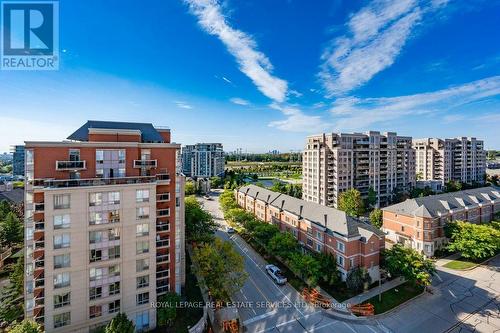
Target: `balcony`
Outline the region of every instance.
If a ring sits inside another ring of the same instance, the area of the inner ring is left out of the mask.
[[[170,193],[159,193],[161,194],[157,194],[157,202],[166,202],[170,201]]]
[[[162,224],[157,224],[156,227],[156,231],[159,232],[166,232],[170,231],[169,224],[170,223],[160,223]]]
[[[31,182],[33,187],[52,188],[60,188],[83,187],[98,186],[121,185],[153,183],[157,182],[157,177],[153,176],[140,176],[136,177],[105,178],[74,179],[54,180],[56,179],[36,179]]]
[[[162,255],[157,255],[156,260],[156,262],[157,264],[162,263],[169,263],[170,261],[170,259],[169,254],[166,254]]]
[[[166,185],[170,184],[170,176],[167,170],[168,169],[161,169],[157,172],[156,177],[157,181],[161,184],[165,184]]]
[[[86,161],[56,161],[56,170],[60,171],[77,170],[82,170],[86,169]]]
[[[42,202],[40,203],[34,203],[34,209],[35,213],[44,212],[44,203]]]
[[[145,160],[134,160],[133,168],[156,168],[157,166],[157,160],[149,160],[143,159]]]
[[[156,247],[159,248],[165,247],[169,247],[169,239],[160,239],[156,241]]]
[[[158,218],[165,217],[169,217],[170,215],[170,209],[158,209],[157,212],[157,216]]]
[[[39,221],[35,222],[35,231],[43,231],[44,229],[44,221]]]

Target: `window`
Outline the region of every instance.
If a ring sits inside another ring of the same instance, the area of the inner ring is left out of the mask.
[[[80,150],[78,149],[69,149],[69,160],[72,161],[80,161]]]
[[[136,304],[139,305],[147,304],[149,301],[149,292],[144,292],[146,293],[137,294],[136,297]]]
[[[103,232],[101,231],[90,231],[89,234],[89,244],[92,244],[100,242],[103,240]]]
[[[70,208],[70,194],[62,194],[58,195],[54,195],[54,209],[66,209]]]
[[[136,314],[135,321],[136,330],[140,331],[147,330],[149,327],[149,313],[148,311],[144,311],[144,312]]]
[[[53,320],[54,324],[54,328],[57,328],[69,325],[71,321],[71,314],[70,312],[67,312],[55,315],[54,314]]]
[[[308,227],[307,228],[307,234],[312,234],[312,228]]]
[[[404,226],[401,226],[401,231],[404,232],[405,230]]]
[[[340,256],[335,257],[337,258],[337,263],[338,265],[343,267],[344,265],[344,257]]]
[[[96,163],[99,164],[103,164],[104,158],[104,151],[102,150],[96,150]]]
[[[339,241],[337,241],[337,250],[338,250],[343,253],[345,252],[345,247],[344,243],[343,243]]]
[[[89,299],[92,300],[99,298],[102,296],[102,287],[100,286],[98,287],[91,287],[89,290]]]
[[[147,287],[149,286],[149,276],[147,275],[143,276],[140,276],[136,278],[136,282],[137,289]]]
[[[63,255],[58,255],[54,256],[54,269],[56,269],[70,267],[70,254],[61,254]]]
[[[313,243],[312,239],[308,238],[307,239],[307,246],[312,247],[313,247],[314,243]]]
[[[145,219],[149,218],[149,207],[137,207],[136,210],[136,219]]]
[[[316,251],[321,252],[321,245],[317,243],[316,246]]]
[[[111,313],[119,312],[120,310],[120,300],[116,300],[113,302],[109,303],[108,308],[108,312]]]
[[[109,295],[113,295],[121,293],[120,292],[120,282],[116,282],[109,285]]]
[[[102,203],[102,193],[90,193],[89,196],[89,206],[94,206],[103,204]]]
[[[138,241],[136,244],[136,254],[141,254],[150,252],[149,251],[149,243],[146,239],[145,241]]]
[[[321,241],[323,240],[323,236],[321,232],[320,231],[316,231],[316,238],[320,240]]]
[[[100,279],[104,276],[104,269],[102,268],[90,268],[89,277],[90,277],[90,281],[94,281]]]
[[[104,223],[103,218],[103,216],[101,212],[90,212],[89,219],[89,224],[92,225],[98,224],[102,224]]]
[[[53,218],[53,222],[54,228],[55,230],[60,229],[65,229],[70,227],[70,215],[68,214],[64,214],[66,215],[55,215]]]
[[[100,249],[92,249],[90,252],[90,262],[102,261],[102,250]]]
[[[108,259],[110,260],[120,258],[120,246],[115,246],[113,247],[108,249]]]
[[[70,285],[70,273],[68,272],[64,272],[66,273],[59,273],[55,275],[54,276],[54,289],[66,287]]]
[[[143,259],[140,259],[136,261],[136,272],[141,272],[149,269],[149,259],[147,258]]]
[[[70,234],[63,234],[59,235],[54,235],[54,249],[66,248],[70,247]]]
[[[353,268],[354,266],[354,258],[350,258],[349,261],[349,262],[350,267],[348,268]]]
[[[70,292],[67,293],[59,295],[54,295],[54,309],[55,309],[68,305],[70,305]]]
[[[113,265],[108,268],[108,272],[109,276],[119,276],[120,274],[120,266],[118,265]]]
[[[125,163],[126,154],[125,150],[119,150],[118,153],[118,157],[119,163]]]
[[[136,190],[136,202],[140,203],[143,202],[149,202],[149,190],[145,189],[139,189],[141,190]]]
[[[100,305],[96,305],[94,306],[90,306],[89,309],[89,317],[90,319],[94,318],[99,317],[102,315],[102,306]]]
[[[108,202],[112,204],[119,204],[120,202],[120,192],[108,192]]]
[[[149,235],[149,225],[147,224],[140,224],[136,226],[136,236],[144,236]]]
[[[109,241],[118,240],[120,239],[120,236],[119,229],[116,228],[108,230],[108,239]]]

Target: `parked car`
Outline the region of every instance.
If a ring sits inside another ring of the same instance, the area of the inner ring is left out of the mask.
[[[213,200],[212,197],[208,196],[210,195],[206,195],[203,197],[207,200]]]
[[[271,264],[267,265],[266,266],[266,271],[275,282],[279,285],[284,285],[287,281],[286,277],[283,276],[280,269],[276,266]]]
[[[236,233],[235,232],[234,228],[230,227],[227,228],[227,233],[230,234]]]

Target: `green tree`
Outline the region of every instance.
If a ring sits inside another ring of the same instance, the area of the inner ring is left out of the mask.
[[[363,201],[361,197],[361,193],[355,189],[350,189],[340,194],[339,199],[338,208],[346,213],[351,216],[359,216],[363,214],[364,210]]]
[[[191,181],[187,181],[185,184],[185,195],[187,196],[194,195],[196,192],[196,188],[195,183]]]
[[[278,227],[272,224],[264,223],[258,223],[260,224],[256,226],[253,231],[253,235],[259,242],[265,246],[267,246],[269,242],[274,236],[280,232]]]
[[[475,260],[483,259],[494,255],[500,251],[500,230],[496,229],[495,225],[477,224],[459,221],[457,222],[452,222],[447,224],[446,233],[450,241],[447,248],[451,251],[459,251],[464,258]]]
[[[193,250],[193,258],[194,268],[198,275],[203,278],[203,283],[208,289],[216,301],[229,301],[236,291],[240,290],[244,283],[247,277],[244,267],[244,261],[242,256],[234,250],[230,242],[225,242],[217,238],[213,243],[205,243]]]
[[[0,220],[2,220],[6,217],[9,212],[11,212],[11,208],[7,200],[3,200],[1,201],[0,202]]]
[[[18,218],[13,212],[9,212],[4,219],[0,224],[0,245],[9,246],[16,244],[21,242],[23,238],[23,226]]]
[[[170,292],[166,294],[159,297],[158,302],[163,305],[157,310],[157,318],[159,326],[171,326],[174,322],[177,315],[177,308],[181,300],[180,296],[174,292]]]
[[[446,181],[444,191],[447,192],[454,192],[462,190],[463,185],[462,183],[458,181],[451,180],[447,182]]]
[[[22,316],[24,304],[23,301],[24,273],[24,258],[22,255],[17,261],[12,271],[9,276],[9,283],[4,288],[0,294],[0,318],[2,318],[8,322],[13,322]]]
[[[371,278],[368,272],[365,268],[356,267],[356,268],[350,270],[347,275],[346,280],[346,284],[349,289],[357,291],[362,290],[365,283],[369,283],[371,282]]]
[[[244,224],[248,221],[254,219],[254,216],[250,213],[240,208],[231,208],[224,215],[225,219],[238,224]]]
[[[430,259],[425,259],[423,255],[411,248],[405,247],[400,244],[396,244],[390,249],[384,251],[384,255],[385,265],[388,271],[394,276],[403,276],[407,280],[413,283],[426,286],[430,284],[432,276],[434,275],[436,271],[434,263]]]
[[[268,246],[268,251],[273,254],[282,258],[288,259],[292,253],[296,252],[298,248],[298,242],[292,234],[288,232],[283,233],[279,232],[272,237],[269,241]]]
[[[135,326],[132,321],[128,319],[126,314],[124,313],[118,313],[105,328],[105,333],[134,333],[135,331]]]
[[[319,275],[321,281],[330,286],[338,284],[341,281],[340,274],[337,267],[337,263],[334,256],[330,254],[325,253],[321,253],[317,255],[320,268]]]
[[[217,229],[218,224],[214,221],[212,216],[202,208],[199,202],[193,196],[185,197],[185,228],[186,240],[190,242],[203,242],[210,241],[214,238],[214,233]]]
[[[298,276],[302,279],[310,286],[316,286],[320,276],[320,265],[317,259],[315,259],[312,255],[308,254],[304,254],[297,252],[290,254],[289,265],[291,270]]]
[[[223,181],[221,177],[214,176],[216,177],[210,177],[210,187],[213,188],[221,188],[223,184]]]
[[[368,190],[368,193],[367,202],[370,207],[376,206],[375,205],[377,202],[377,194],[373,187],[370,186]]]
[[[220,195],[219,200],[219,202],[223,211],[225,212],[233,208],[239,208],[239,206],[234,196],[234,192],[231,190],[226,190]]]
[[[13,327],[9,332],[10,333],[42,333],[44,332],[42,328],[39,324],[32,320],[26,319],[23,320],[23,321]]]
[[[376,208],[370,213],[369,217],[371,224],[375,226],[380,229],[382,227],[383,223],[383,213],[381,209]]]

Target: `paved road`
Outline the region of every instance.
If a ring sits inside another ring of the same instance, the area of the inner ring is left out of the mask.
[[[376,322],[363,323],[339,321],[326,315],[319,309],[304,303],[299,293],[291,285],[278,286],[268,276],[264,268],[266,264],[265,260],[257,253],[238,235],[229,235],[225,232],[226,226],[219,207],[217,195],[215,193],[214,200],[201,200],[205,209],[211,213],[221,226],[216,235],[222,239],[231,241],[238,252],[245,258],[245,268],[249,275],[248,279],[242,289],[234,297],[233,301],[238,303],[240,316],[247,332],[288,332],[292,333],[311,332],[325,333],[329,332],[350,333],[386,333],[391,332]]]

